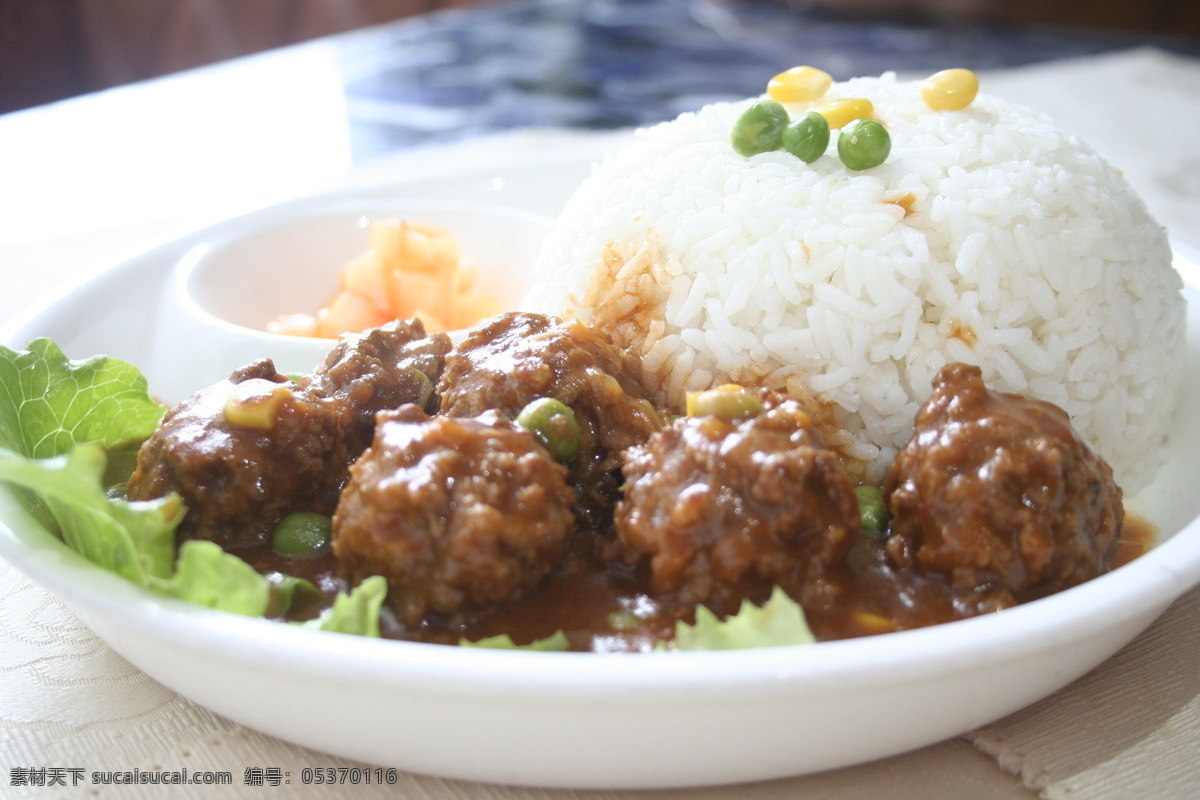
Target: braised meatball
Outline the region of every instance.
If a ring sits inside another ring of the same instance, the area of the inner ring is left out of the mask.
[[[301,380],[302,387],[314,395],[327,399],[338,409],[347,432],[348,446],[356,456],[372,441],[376,411],[397,408],[409,402],[433,411],[437,404],[434,388],[441,375],[450,346],[449,337],[443,333],[427,335],[420,319],[409,321],[398,320],[362,333],[342,337],[320,366]]]
[[[1076,435],[1062,409],[1041,401],[987,390],[978,367],[952,363],[935,376],[932,395],[916,416],[914,436],[898,456],[885,479],[884,493],[893,520],[886,550],[896,566],[943,575],[957,592],[992,598],[999,607],[1043,596],[1076,585],[1106,571],[1123,523],[1122,491],[1114,482],[1111,468]]]
[[[259,360],[233,373],[230,378],[193,394],[167,413],[160,428],[143,444],[127,492],[131,500],[144,500],[179,493],[188,510],[177,531],[177,539],[207,539],[226,546],[264,542],[282,516],[299,510],[332,514],[351,459],[337,412],[319,398],[314,398],[278,372],[270,360]]]
[[[339,340],[322,365],[297,383],[279,374],[271,360],[260,360],[235,372],[229,379],[192,395],[172,410],[139,452],[137,467],[128,487],[132,499],[149,499],[176,491],[188,509],[176,537],[213,540],[227,547],[263,543],[285,515],[302,510],[332,515],[352,461],[370,444],[376,411],[412,402],[435,403],[432,392],[450,345],[444,333],[426,337],[420,322],[397,322]]]
[[[701,602],[719,611],[733,611],[742,599],[760,597],[779,584],[803,605],[831,603],[837,586],[825,577],[840,569],[860,527],[855,491],[834,453],[824,446],[808,415],[793,401],[786,401],[739,424],[714,416],[682,418],[624,454],[625,492],[614,513],[618,540],[636,557],[649,557],[653,593],[674,596],[684,603]]]
[[[493,411],[474,418],[431,417],[412,405],[380,414],[373,443],[351,469],[351,476],[333,519],[333,545],[343,576],[353,584],[373,575],[383,575],[389,584],[388,603],[401,621],[413,627],[429,615],[468,614],[537,584],[561,560],[572,525],[572,491],[566,481],[566,471],[530,433]]]
[[[580,429],[579,453],[569,462],[570,480],[579,494],[578,512],[591,527],[603,526],[618,495],[621,453],[628,447],[644,442],[662,424],[660,415],[650,401],[650,393],[641,385],[639,365],[601,333],[576,321],[566,322],[540,314],[514,312],[503,314],[474,330],[449,355],[438,389],[443,414],[470,418],[488,409],[497,409],[514,419],[528,403],[545,396],[557,399],[573,410]]]

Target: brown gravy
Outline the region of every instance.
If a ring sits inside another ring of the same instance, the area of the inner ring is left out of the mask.
[[[564,631],[573,651],[645,651],[672,637],[677,620],[692,622],[694,611],[650,596],[648,576],[639,570],[598,560],[581,547],[537,588],[466,620],[429,619],[418,629],[405,629],[385,607],[381,615],[381,636],[392,639],[448,644],[506,634],[517,644],[525,644]],[[838,588],[843,601],[822,609],[805,609],[808,622],[817,640],[836,640],[929,626],[997,609],[983,605],[968,607],[937,577],[896,571],[890,564],[881,544],[862,540],[852,550]],[[236,553],[262,573],[277,571],[308,580],[319,589],[319,596],[299,598],[286,618],[295,621],[313,618],[329,605],[337,592],[348,588],[337,576],[337,563],[332,553],[308,558],[282,557],[266,546]],[[1156,542],[1158,531],[1148,520],[1131,514],[1126,516],[1111,569],[1119,568],[1148,551]],[[713,609],[721,616],[737,609]]]

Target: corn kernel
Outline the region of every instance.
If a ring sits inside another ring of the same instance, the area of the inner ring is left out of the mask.
[[[828,73],[810,66],[798,66],[777,74],[768,83],[767,92],[770,98],[782,103],[798,103],[809,102],[820,98],[827,92],[832,83],[832,78]]]
[[[728,421],[734,421],[757,415],[764,410],[761,401],[748,390],[736,384],[727,384],[708,390],[686,392],[686,414],[690,417],[712,416]]]
[[[972,103],[978,93],[979,85],[977,74],[969,70],[957,68],[940,71],[926,79],[922,84],[920,92],[923,100],[931,110],[960,110]]]
[[[250,379],[234,385],[224,407],[224,416],[229,423],[241,427],[263,430],[268,430],[273,427],[280,408],[285,402],[293,397],[292,389],[287,384],[279,384],[263,379]]]
[[[844,98],[830,101],[819,106],[815,110],[825,117],[831,129],[840,129],[857,119],[865,119],[872,118],[874,109],[870,100],[863,98]]]
[[[858,611],[854,613],[855,621],[863,632],[868,635],[887,633],[895,630],[895,627],[891,620],[881,615],[863,611]]]

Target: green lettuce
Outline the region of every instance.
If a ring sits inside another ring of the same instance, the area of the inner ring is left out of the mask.
[[[560,630],[547,637],[537,640],[525,645],[517,645],[508,634],[502,634],[481,639],[473,642],[466,639],[460,640],[459,645],[465,647],[472,647],[494,649],[524,650],[537,651],[565,651],[570,649],[570,643],[565,633]]]
[[[205,606],[252,616],[264,615],[271,592],[271,583],[238,557],[226,553],[213,542],[187,541],[176,554],[175,529],[186,511],[177,494],[147,501],[128,501],[107,496],[102,481],[106,459],[103,451],[95,444],[79,444],[64,455],[46,459],[29,459],[0,448],[0,479],[29,490],[48,513],[66,545],[99,566],[147,588]]]
[[[56,530],[67,546],[99,566],[144,587],[198,604],[255,617],[266,612],[272,584],[240,559],[210,542],[187,541],[176,553],[175,530],[187,510],[176,494],[148,501],[130,501],[107,494],[109,451],[125,456],[130,448],[154,433],[166,409],[149,395],[147,382],[136,366],[102,355],[79,361],[69,360],[54,342],[37,338],[22,352],[0,347],[0,480],[24,490],[28,505]]]
[[[270,585],[270,595],[266,611],[262,616],[275,617],[284,617],[292,606],[294,600],[305,596],[314,597],[321,593],[316,586],[306,579],[271,570],[264,575]]]
[[[69,547],[100,566],[143,586],[149,586],[152,579],[165,579],[171,577],[175,556],[174,531],[184,513],[183,505],[175,494],[149,501],[131,502],[107,496],[102,482],[107,458],[97,444],[78,444],[66,454],[44,459],[31,459],[0,447],[0,479],[26,489],[37,499],[56,525],[63,540]]]
[[[353,634],[374,637],[380,636],[379,616],[383,601],[387,592],[387,581],[381,576],[373,576],[364,580],[348,593],[339,593],[331,606],[314,619],[296,624],[309,629]]]
[[[99,356],[77,361],[69,360],[55,343],[47,339],[35,339],[22,352],[0,347],[0,447],[30,458],[45,458],[63,455],[78,443],[94,443],[106,450],[113,450],[146,439],[158,425],[166,409],[148,394],[146,380],[136,367],[114,358]]]
[[[219,545],[209,541],[189,540],[181,545],[174,574],[167,580],[153,581],[150,585],[162,592],[199,605],[249,616],[264,616],[270,604],[272,587],[270,581],[241,559],[224,551]]]
[[[812,644],[815,640],[807,623],[802,607],[794,601],[780,588],[776,587],[771,596],[762,606],[756,606],[748,600],[744,601],[738,612],[722,621],[706,607],[697,607],[695,624],[677,623],[674,641],[659,648],[665,650],[727,650],[783,646],[801,644]]]

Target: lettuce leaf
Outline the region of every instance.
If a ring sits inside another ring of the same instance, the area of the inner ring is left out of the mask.
[[[564,632],[559,630],[547,637],[537,640],[525,645],[517,645],[508,634],[502,634],[481,639],[473,642],[466,639],[461,639],[459,645],[465,647],[538,651],[569,651],[570,644],[568,638]]]
[[[272,584],[246,563],[210,542],[189,541],[176,553],[175,530],[187,509],[175,493],[150,501],[129,501],[107,494],[109,453],[128,457],[128,449],[153,434],[166,409],[149,395],[147,382],[136,366],[102,355],[79,361],[69,360],[52,340],[37,339],[19,353],[0,346],[0,479],[25,490],[28,501],[56,529],[66,545],[94,563],[141,586],[209,607],[260,617],[266,610]]]
[[[127,501],[108,497],[102,483],[107,456],[97,444],[80,444],[63,455],[45,459],[27,458],[0,447],[0,479],[29,490],[49,513],[67,545],[91,561],[140,585],[149,586],[152,580],[171,577],[175,556],[174,531],[184,513],[184,506],[176,494],[149,501]]]
[[[674,641],[658,648],[664,650],[728,650],[783,646],[801,644],[813,644],[815,640],[807,624],[802,607],[794,601],[780,588],[776,587],[771,596],[760,608],[746,599],[737,613],[721,620],[704,606],[697,607],[695,624],[677,623]]]
[[[285,616],[297,598],[318,596],[320,592],[315,585],[306,579],[271,570],[263,575],[269,584],[270,596],[268,604],[263,616],[281,618]]]
[[[99,566],[147,588],[203,606],[250,616],[282,614],[297,588],[313,588],[305,581],[284,576],[269,577],[258,574],[250,565],[211,542],[187,541],[175,552],[175,530],[187,509],[176,494],[149,501],[130,501],[109,496],[105,491],[108,451],[116,455],[152,435],[166,409],[149,395],[147,380],[134,365],[103,355],[80,361],[69,360],[53,341],[37,338],[22,352],[0,347],[0,479],[24,490],[33,511],[43,514],[58,531],[66,545]],[[387,586],[383,577],[370,578],[348,595],[339,595],[330,609],[305,625],[311,628],[379,636],[379,613]]]
[[[109,450],[140,441],[152,434],[166,409],[149,395],[146,379],[135,366],[108,356],[97,356],[79,361],[68,359],[55,343],[47,339],[35,339],[22,352],[0,347],[0,446],[29,458],[46,458],[62,455],[79,443],[94,443]]]
[[[674,641],[661,643],[654,649],[661,651],[729,650],[784,646],[800,644],[813,644],[815,640],[807,624],[803,609],[777,586],[771,596],[761,607],[747,600],[743,602],[737,613],[722,620],[706,607],[698,606],[694,624],[677,622]],[[516,645],[509,635],[503,634],[475,641],[460,639],[459,646],[538,651],[564,651],[569,649],[569,641],[564,632],[559,631],[550,636],[524,645]]]
[[[373,576],[366,579],[356,586],[348,593],[339,593],[331,606],[314,619],[296,624],[309,629],[353,634],[374,637],[380,637],[379,616],[383,601],[387,592],[387,581],[381,576]]]
[[[150,586],[166,594],[203,606],[248,616],[263,616],[267,611],[271,597],[270,581],[237,556],[225,552],[219,545],[209,541],[189,540],[181,546],[174,574],[168,580],[153,580]]]

